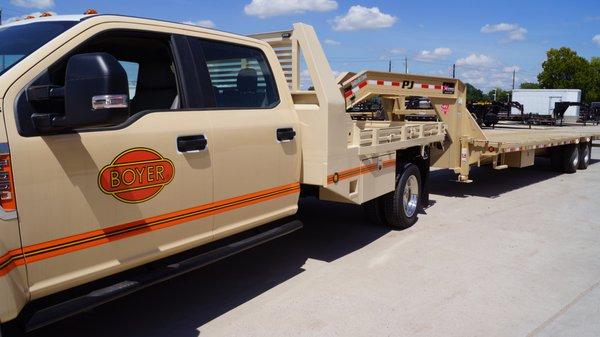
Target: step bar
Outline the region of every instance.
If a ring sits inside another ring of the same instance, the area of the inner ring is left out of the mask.
[[[113,285],[92,291],[85,295],[39,310],[32,315],[25,325],[25,331],[30,332],[77,314],[125,296],[153,285],[198,269],[259,245],[291,233],[303,227],[303,223],[298,220],[293,220],[282,225],[265,231],[258,234],[204,253],[148,272],[131,279],[122,281]]]

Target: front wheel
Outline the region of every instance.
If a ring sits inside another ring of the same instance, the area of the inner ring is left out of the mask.
[[[396,187],[394,191],[389,193],[383,197],[384,211],[387,222],[390,226],[396,229],[405,229],[410,227],[416,223],[418,213],[420,208],[421,192],[421,175],[417,166],[413,164],[406,164],[403,169],[397,181]]]

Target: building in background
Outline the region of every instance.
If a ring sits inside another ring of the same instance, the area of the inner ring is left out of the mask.
[[[577,89],[514,89],[513,91],[512,100],[523,104],[524,108],[524,113],[530,113],[544,115],[550,115],[553,113],[555,102],[581,102],[581,90]],[[568,108],[565,113],[565,117],[575,117],[579,116],[580,108],[573,106]],[[517,109],[513,108],[511,113],[516,114],[520,113]]]

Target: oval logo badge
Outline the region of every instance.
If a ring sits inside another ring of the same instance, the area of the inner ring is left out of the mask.
[[[174,174],[174,166],[171,160],[164,157],[156,151],[148,148],[135,148],[124,151],[120,154],[108,165],[101,170],[98,177],[98,184],[103,193],[109,194],[121,201],[129,203],[138,203],[146,201],[154,197],[168,184],[173,180]]]

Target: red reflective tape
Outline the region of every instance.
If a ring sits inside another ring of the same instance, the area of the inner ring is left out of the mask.
[[[392,84],[392,86],[400,86],[400,82],[397,82],[393,81]]]
[[[424,89],[428,89],[429,87],[429,85],[427,84],[421,84],[421,88]]]
[[[442,88],[442,86],[440,85],[436,85],[435,84],[434,89],[439,90],[443,89]]]
[[[367,81],[364,81],[358,84],[358,88],[362,88],[366,86],[367,85]]]
[[[352,90],[349,90],[344,93],[344,97],[347,98],[351,96],[352,96],[353,93]]]
[[[377,80],[377,85],[384,85],[384,81],[382,80]]]

